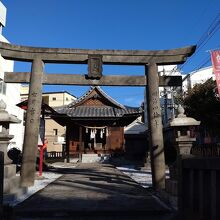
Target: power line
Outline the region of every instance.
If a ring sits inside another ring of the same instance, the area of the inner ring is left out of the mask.
[[[196,69],[195,73],[196,72],[200,69],[204,67],[206,64],[210,62],[210,56],[208,56],[198,65],[197,66],[195,69]]]
[[[220,13],[218,13],[218,14],[214,19],[211,24],[203,34],[200,38],[198,42],[197,43],[197,48],[194,54],[183,64],[178,67],[179,70],[183,70],[182,69],[186,64],[188,64],[189,60],[190,62],[194,56],[198,54],[198,53],[207,43],[214,35],[219,29],[220,27]]]
[[[216,17],[213,20],[209,26],[200,38],[197,43],[197,48],[194,54],[189,58],[187,60],[184,64],[178,65],[177,68],[175,66],[172,70],[171,73],[176,72],[177,70],[181,71],[183,67],[189,63],[189,61],[191,61],[193,57],[195,57],[201,49],[202,48],[207,44],[209,40],[213,37],[220,28],[220,13],[218,13]],[[207,59],[205,62],[208,63]],[[202,65],[204,65],[203,63]]]
[[[199,23],[200,22],[200,18],[203,17],[204,17],[204,16],[207,12],[207,11],[211,6],[212,4],[213,6],[214,1],[210,2],[212,3],[208,2],[207,3],[207,4],[203,10],[202,11],[200,15],[196,21],[195,23],[194,21],[194,25],[190,26],[193,28],[193,31]]]

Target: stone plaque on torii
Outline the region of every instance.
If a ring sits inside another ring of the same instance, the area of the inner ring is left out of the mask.
[[[161,115],[159,95],[159,86],[182,86],[182,76],[159,76],[157,65],[163,65],[180,64],[184,63],[186,59],[194,53],[196,47],[194,46],[170,50],[152,50],[148,51],[144,50],[90,50],[59,48],[46,48],[19,46],[0,42],[0,52],[3,58],[18,61],[32,62],[31,72],[6,72],[4,80],[8,83],[30,83],[28,102],[28,107],[26,120],[23,153],[23,157],[21,173],[21,186],[30,186],[34,184],[35,167],[35,163],[37,147],[42,96],[42,84],[76,85],[113,86],[145,86],[148,99],[148,109],[150,132],[150,139],[151,161],[153,186],[157,189],[163,189],[165,186],[165,166]],[[44,63],[59,63],[88,64],[88,74],[48,74],[44,73]],[[103,75],[101,66],[106,64],[117,65],[140,65],[145,66],[145,76],[106,75]]]

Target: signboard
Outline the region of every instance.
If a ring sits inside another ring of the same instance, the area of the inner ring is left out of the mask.
[[[102,76],[102,56],[100,55],[88,55],[88,77],[94,79],[100,79]]]
[[[220,50],[215,50],[217,51],[211,51],[211,58],[213,69],[213,71],[215,75],[216,81],[218,92],[219,98],[220,96]]]

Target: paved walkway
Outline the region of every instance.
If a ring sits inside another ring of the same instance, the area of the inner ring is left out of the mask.
[[[148,219],[160,219],[162,220],[173,219],[171,211],[161,202],[157,198],[152,195],[150,191],[142,187],[120,171],[114,168],[113,166],[104,164],[82,164],[72,169],[68,168],[56,169],[56,172],[64,173],[64,175],[28,199],[14,207],[12,217],[13,220],[41,219],[72,219],[83,220],[90,219],[101,220],[133,219],[137,220]]]

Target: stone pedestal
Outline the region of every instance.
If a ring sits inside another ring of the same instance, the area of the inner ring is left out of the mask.
[[[7,154],[7,149],[11,139],[13,138],[13,135],[3,134],[5,133],[0,132],[0,151],[4,153],[4,162],[5,166],[7,164],[11,164],[12,162],[12,160],[10,160]],[[1,125],[1,121],[0,123]]]
[[[16,165],[12,164],[4,166],[4,190],[3,188],[4,194],[4,204],[10,203],[12,201],[16,199],[27,191],[27,188],[21,187],[20,186],[20,176],[16,175]]]

